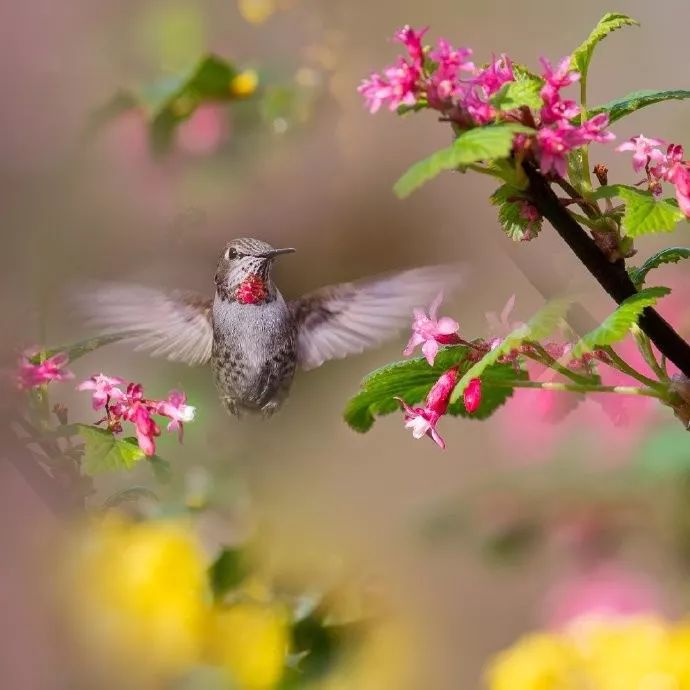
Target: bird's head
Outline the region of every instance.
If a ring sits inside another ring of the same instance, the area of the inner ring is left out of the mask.
[[[242,304],[260,304],[275,299],[276,289],[271,277],[271,268],[274,260],[278,255],[295,252],[293,248],[276,249],[267,243],[253,238],[239,238],[231,241],[226,245],[219,259],[215,280],[218,297],[226,301],[236,301]]]

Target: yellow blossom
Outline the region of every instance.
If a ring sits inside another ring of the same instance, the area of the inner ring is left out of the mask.
[[[208,633],[208,653],[210,662],[224,667],[230,674],[237,685],[244,690],[263,690],[275,686],[282,676],[289,640],[289,621],[287,613],[282,606],[248,601],[244,601],[229,606],[217,607],[211,614]]]
[[[255,24],[259,24],[265,22],[277,9],[275,0],[238,0],[238,9],[242,17],[248,22]]]
[[[656,617],[634,617],[630,618],[581,620],[561,633],[544,633],[527,636],[494,658],[489,667],[487,675],[490,690],[579,690],[583,688],[594,690],[690,690],[690,627],[688,623],[673,624]]]
[[[65,582],[67,590],[65,596],[75,623],[77,639],[90,659],[102,667],[110,665],[121,667],[123,659],[127,662],[127,672],[142,675],[175,675],[197,661],[200,656],[203,630],[206,617],[207,584],[205,559],[193,534],[185,523],[169,521],[128,522],[119,517],[110,516],[88,526],[69,558],[69,572]]]
[[[233,95],[240,97],[246,97],[251,95],[256,91],[259,81],[258,74],[255,70],[249,69],[239,73],[231,79],[230,89]]]

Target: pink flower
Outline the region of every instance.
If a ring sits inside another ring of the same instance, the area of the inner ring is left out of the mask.
[[[686,166],[680,169],[674,176],[674,182],[676,189],[676,196],[680,210],[684,213],[686,217],[690,218],[690,169]]]
[[[619,618],[648,614],[661,613],[663,606],[658,588],[649,580],[629,571],[614,563],[602,563],[568,579],[561,583],[548,594],[545,604],[549,624],[552,628],[559,629],[567,628],[584,620]]]
[[[430,78],[427,88],[427,98],[430,105],[435,108],[442,109],[448,106],[450,99],[462,96],[467,90],[468,86],[459,80],[458,75],[459,70],[471,71],[475,70],[473,62],[467,60],[472,54],[471,50],[462,48],[455,50],[446,40],[440,39],[435,50],[431,51],[430,57],[438,64]]]
[[[482,98],[474,91],[470,91],[464,96],[462,104],[467,110],[475,124],[480,125],[485,125],[493,121],[496,116],[496,110],[489,102]]]
[[[467,59],[472,56],[472,50],[467,48],[462,48],[456,49],[449,43],[443,39],[439,39],[436,48],[430,52],[430,56],[438,65],[438,69],[446,72],[450,72],[454,69],[456,73],[460,70],[471,72],[475,70],[475,64]]]
[[[38,363],[31,362],[38,354],[38,350],[34,349],[23,352],[20,359],[17,378],[17,382],[20,389],[28,389],[35,388],[53,381],[63,381],[74,377],[73,373],[65,368],[69,361],[68,355],[64,352],[56,354]]]
[[[649,164],[657,165],[662,163],[665,159],[664,155],[657,147],[661,146],[665,143],[661,140],[645,137],[640,134],[621,144],[615,150],[618,152],[633,151],[633,168],[635,172],[640,172]]]
[[[577,116],[580,112],[580,108],[573,100],[564,100],[556,99],[545,103],[541,111],[542,124],[552,124],[560,120],[569,120]]]
[[[563,177],[566,175],[567,165],[566,157],[569,151],[574,148],[573,141],[574,128],[566,123],[561,122],[556,129],[540,129],[537,133],[536,138],[541,171],[545,174],[552,172]]]
[[[395,33],[395,39],[405,46],[411,59],[421,65],[423,58],[423,52],[422,39],[424,35],[428,30],[428,26],[416,32],[410,25],[406,25]]]
[[[183,423],[189,422],[193,420],[195,415],[195,407],[186,405],[186,395],[180,391],[173,390],[169,394],[167,400],[161,401],[156,405],[156,412],[171,419],[167,427],[168,431],[177,430],[181,442],[183,434]]]
[[[485,315],[489,329],[489,334],[495,338],[490,342],[493,350],[502,340],[506,336],[518,328],[524,326],[524,323],[516,321],[514,323],[511,319],[516,299],[515,294],[510,296],[499,315],[494,312],[487,312]]]
[[[138,445],[147,456],[153,456],[156,450],[155,441],[155,437],[160,436],[160,429],[152,418],[150,411],[145,404],[138,400],[124,412],[124,418],[131,422],[133,422],[135,426]]]
[[[456,368],[451,368],[439,377],[427,396],[424,407],[412,407],[400,398],[396,398],[402,405],[405,415],[405,428],[411,429],[415,439],[420,439],[427,434],[440,448],[445,449],[445,442],[436,429],[436,425],[441,417],[446,414],[451,394],[457,382],[458,372]]]
[[[403,353],[406,356],[411,356],[418,345],[422,344],[422,351],[428,362],[432,367],[440,344],[450,344],[460,342],[457,333],[460,325],[454,320],[448,317],[437,318],[437,312],[443,298],[442,291],[434,300],[430,306],[428,315],[421,309],[414,309],[413,333]]]
[[[604,131],[609,123],[609,116],[605,113],[601,113],[585,121],[578,129],[578,133],[585,142],[593,142],[604,143],[609,142],[615,139],[614,133]]]
[[[104,407],[109,400],[118,401],[124,397],[124,393],[116,387],[124,383],[124,380],[118,377],[110,377],[101,373],[91,377],[77,386],[77,390],[81,391],[90,390],[94,391],[92,397],[92,405],[94,410]]]
[[[463,395],[464,403],[466,411],[471,414],[477,410],[481,402],[481,381],[478,377],[471,380],[465,389]]]
[[[522,234],[521,241],[528,241],[535,238],[541,228],[542,217],[538,210],[528,201],[524,199],[518,200],[519,214],[520,218],[528,222]]]
[[[386,100],[390,97],[391,91],[390,84],[379,74],[373,73],[369,79],[364,79],[358,88],[358,92],[364,97],[367,106],[371,114],[375,114]]]
[[[541,94],[545,102],[553,102],[557,97],[557,92],[580,79],[580,73],[570,69],[571,58],[568,56],[563,59],[555,69],[547,58],[540,58],[543,68],[542,75],[545,81],[545,85],[542,89]]]
[[[480,71],[472,80],[474,84],[483,89],[484,94],[487,98],[492,96],[499,91],[504,84],[515,80],[513,71],[512,62],[507,55],[503,54],[498,58],[494,60],[488,67]]]

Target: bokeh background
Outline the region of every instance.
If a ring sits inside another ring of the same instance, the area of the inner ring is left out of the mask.
[[[444,175],[404,202],[393,197],[391,185],[408,165],[448,142],[448,130],[428,117],[369,116],[355,90],[360,79],[391,61],[397,50],[389,38],[400,24],[431,25],[432,34],[473,48],[478,62],[502,52],[535,68],[541,55],[557,60],[578,45],[606,10],[621,9],[643,24],[611,35],[597,50],[590,76],[590,102],[598,103],[640,88],[687,88],[688,3],[631,1],[616,9],[593,0],[575,3],[354,0],[129,1],[35,0],[3,7],[5,37],[0,45],[3,97],[0,121],[2,240],[0,267],[3,365],[11,369],[18,350],[34,343],[54,345],[88,335],[65,301],[65,294],[91,279],[128,280],[211,293],[216,258],[226,240],[250,235],[299,251],[277,264],[277,281],[286,296],[382,271],[450,260],[465,264],[466,283],[445,307],[469,338],[486,332],[485,316],[516,294],[516,318],[528,318],[547,296],[573,290],[596,317],[612,308],[548,228],[535,243],[516,245],[503,236],[487,198],[493,189],[479,176]],[[211,484],[217,530],[230,529],[237,500],[265,520],[280,543],[327,559],[336,555],[376,580],[397,612],[418,632],[413,655],[427,688],[481,687],[486,659],[528,630],[546,626],[565,608],[563,587],[604,568],[615,588],[644,588],[657,610],[674,617],[687,611],[690,528],[686,503],[690,450],[667,413],[644,404],[629,407],[615,425],[594,400],[566,419],[550,418],[536,394],[525,390],[488,422],[445,420],[446,451],[410,437],[395,414],[382,420],[364,437],[348,429],[341,411],[365,373],[399,356],[404,336],[396,343],[297,377],[289,404],[270,422],[229,420],[218,406],[209,373],[156,361],[114,346],[94,353],[74,364],[79,378],[100,370],[142,382],[156,395],[182,387],[199,410],[182,447],[162,440],[161,451],[173,464],[176,479],[166,490],[172,501],[200,479]],[[62,510],[15,465],[4,461],[0,470],[0,533],[2,537],[0,655],[6,688],[73,688],[50,605],[37,593],[52,575],[43,565],[46,549],[70,528]],[[209,50],[258,71],[262,85],[275,87],[273,100],[255,111],[230,104],[203,108],[182,127],[169,156],[152,158],[140,118],[125,114],[95,132],[86,132],[91,113],[116,93],[185,69]],[[613,128],[620,140],[640,132],[689,145],[690,104],[673,102],[642,111]],[[667,313],[690,336],[686,268],[660,272],[677,290]],[[151,481],[146,467],[131,475],[100,478],[94,503],[121,487]],[[91,419],[89,403],[64,384],[55,395],[68,404],[73,418]],[[629,161],[608,149],[595,152],[622,181],[632,182]],[[661,243],[645,237],[637,246],[644,257]],[[687,227],[671,238],[674,244],[687,243]]]

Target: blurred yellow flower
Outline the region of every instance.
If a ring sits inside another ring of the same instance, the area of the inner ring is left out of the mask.
[[[216,608],[211,614],[208,639],[208,654],[210,663],[221,665],[231,674],[233,680],[239,687],[249,690],[263,690],[275,686],[282,676],[289,642],[289,618],[286,610],[281,605],[252,602],[247,601]]]
[[[259,81],[258,73],[255,70],[249,69],[241,72],[233,78],[230,85],[230,89],[233,94],[238,97],[246,97],[252,95],[257,89]]]
[[[578,687],[577,677],[578,673],[578,657],[576,651],[568,641],[556,635],[542,634],[535,634],[524,637],[512,647],[498,655],[493,661],[488,671],[489,687],[493,690],[552,690]]]
[[[275,0],[238,0],[238,9],[242,17],[248,22],[255,24],[259,24],[265,22],[277,9]]]
[[[185,523],[173,521],[128,522],[119,517],[109,516],[102,521],[90,524],[81,536],[74,553],[70,553],[66,598],[76,625],[76,634],[83,648],[98,665],[121,665],[124,658],[128,663],[128,673],[158,676],[174,675],[196,662],[200,655],[208,602],[206,560],[192,532]]]
[[[690,626],[686,623],[676,625],[652,616],[631,618],[584,620],[562,633],[545,633],[527,636],[494,658],[487,671],[488,687],[492,690],[579,690],[583,688],[593,690],[690,690]]]

